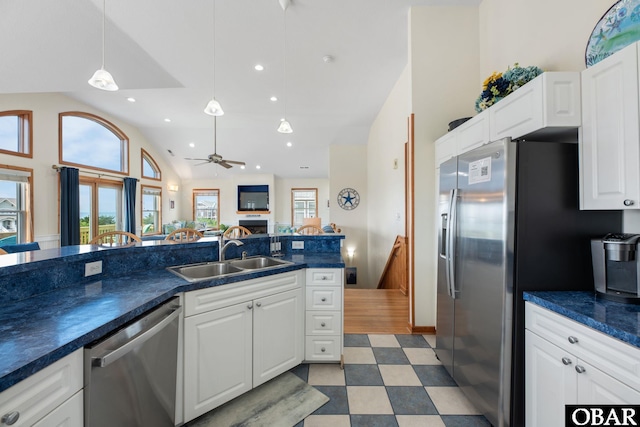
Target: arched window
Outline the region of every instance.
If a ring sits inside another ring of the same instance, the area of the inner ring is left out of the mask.
[[[155,161],[150,154],[143,149],[141,149],[141,165],[142,177],[160,181],[161,179],[161,171],[159,167]]]
[[[24,110],[8,111],[0,112],[0,153],[33,158],[32,148],[33,144],[32,139],[32,112]]]
[[[106,120],[92,114],[80,112],[67,112],[59,114],[59,160],[62,164],[85,167],[98,170],[114,172],[125,175],[129,175],[129,141],[127,136],[114,125]]]

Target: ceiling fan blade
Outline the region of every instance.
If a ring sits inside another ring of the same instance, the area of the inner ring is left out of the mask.
[[[232,164],[242,165],[246,165],[246,163],[241,161],[225,160],[223,160],[227,163]]]
[[[216,163],[222,166],[227,169],[232,168],[232,165],[228,164],[225,160],[222,160]]]
[[[204,161],[206,162],[199,163],[192,166],[198,166],[206,164],[210,164],[212,162],[208,161]]]
[[[202,158],[185,158],[185,160],[196,160],[210,162],[210,159]]]

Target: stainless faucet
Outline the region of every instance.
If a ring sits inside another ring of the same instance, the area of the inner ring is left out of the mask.
[[[244,243],[238,240],[229,240],[226,244],[222,245],[222,244],[224,240],[223,236],[220,236],[219,241],[219,261],[224,261],[225,253],[228,247],[232,244],[237,245],[235,246],[240,246],[244,245]]]

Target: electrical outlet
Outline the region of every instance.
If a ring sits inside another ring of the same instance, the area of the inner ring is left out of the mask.
[[[101,260],[99,261],[91,262],[85,264],[85,277],[100,274],[102,273],[102,262]]]
[[[304,241],[292,241],[292,249],[304,249]]]

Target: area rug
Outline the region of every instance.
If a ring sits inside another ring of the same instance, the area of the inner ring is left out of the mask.
[[[190,427],[292,427],[329,401],[328,397],[302,380],[290,371],[285,373],[221,406],[187,424]]]

